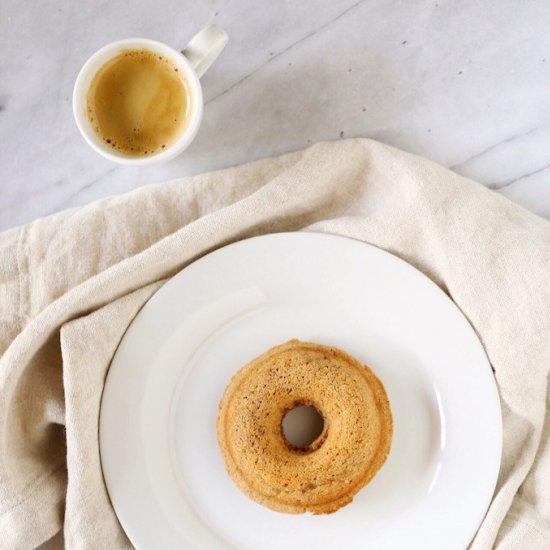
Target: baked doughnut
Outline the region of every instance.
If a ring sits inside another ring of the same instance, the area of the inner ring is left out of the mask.
[[[338,348],[294,340],[272,348],[240,369],[227,386],[220,402],[217,420],[217,437],[228,474],[243,492],[258,503],[277,511],[289,513],[311,512],[315,514],[331,513],[351,502],[356,493],[369,482],[385,462],[391,446],[393,423],[389,402],[383,385],[370,369]],[[321,434],[306,447],[298,448],[287,442],[282,429],[282,421],[287,412],[301,405],[314,406],[321,415],[324,422]]]

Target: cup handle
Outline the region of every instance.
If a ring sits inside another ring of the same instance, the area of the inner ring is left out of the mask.
[[[228,37],[225,31],[217,25],[211,24],[200,31],[194,36],[186,47],[182,50],[182,54],[188,59],[200,79],[221,53],[228,41]]]

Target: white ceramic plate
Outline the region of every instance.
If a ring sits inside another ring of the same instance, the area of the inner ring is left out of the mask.
[[[502,429],[499,399],[490,366],[476,334],[454,303],[431,281],[407,263],[379,249],[351,239],[315,233],[285,233],[244,240],[211,253],[184,269],[159,290],[137,315],[120,344],[106,381],[100,420],[100,447],[105,479],[114,508],[132,543],[139,549],[214,548],[273,549],[464,549],[475,533],[492,498],[500,463]],[[218,402],[229,379],[242,365],[272,346],[293,338],[338,346],[372,367],[387,389],[394,417],[394,440],[389,458],[374,480],[358,494],[350,505],[329,516],[289,515],[273,512],[251,501],[234,486],[225,471],[216,440],[215,423]]]

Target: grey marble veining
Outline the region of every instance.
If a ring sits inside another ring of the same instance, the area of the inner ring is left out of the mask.
[[[502,193],[544,217],[550,216],[550,2],[474,1],[317,0],[289,1],[246,0],[197,2],[168,0],[126,2],[51,0],[32,2],[2,0],[0,12],[0,228],[8,228],[69,207],[147,184],[227,166],[304,147],[316,141],[358,136],[371,137],[435,160]],[[225,52],[203,79],[206,105],[204,121],[197,139],[184,155],[165,165],[138,168],[117,166],[97,155],[82,140],[73,121],[71,106],[72,85],[83,62],[97,49],[109,41],[132,36],[152,37],[181,48],[196,31],[210,22],[216,22],[227,30],[231,40]]]

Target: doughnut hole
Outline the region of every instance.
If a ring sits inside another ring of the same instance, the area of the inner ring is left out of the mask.
[[[281,434],[288,448],[293,451],[305,454],[316,450],[322,445],[326,438],[327,432],[323,415],[312,403],[304,401],[296,401],[293,406],[284,412],[281,422]]]

